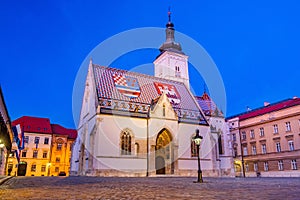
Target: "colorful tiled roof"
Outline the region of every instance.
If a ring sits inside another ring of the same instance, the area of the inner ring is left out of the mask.
[[[92,66],[99,103],[102,108],[116,109],[119,111],[129,111],[139,113],[147,113],[153,99],[157,98],[164,92],[166,93],[175,111],[180,118],[186,117],[192,119],[200,120],[203,125],[207,123],[200,110],[193,98],[193,97],[184,84],[180,82],[164,79],[124,70],[105,67],[94,64]]]
[[[210,116],[218,116],[223,117],[223,113],[222,112],[217,106],[214,102],[206,92],[204,92],[202,96],[195,96],[196,99],[198,103],[205,115]]]
[[[238,115],[233,116],[226,119],[230,119],[235,117],[239,117],[239,120],[243,120],[254,117],[262,115],[276,111],[283,109],[285,109],[293,106],[300,105],[300,98],[294,97],[296,98],[292,98],[281,101],[276,103],[270,104],[268,106],[264,106],[247,112],[242,113]]]

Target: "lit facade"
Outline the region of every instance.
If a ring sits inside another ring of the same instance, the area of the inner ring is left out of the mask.
[[[295,98],[286,100],[272,104],[266,103],[265,106],[227,119],[228,126],[229,126],[232,139],[233,153],[236,175],[239,176],[262,176],[276,176],[287,177],[300,176],[299,166],[300,160],[300,137],[299,133],[300,129],[300,99],[295,97]]]
[[[69,158],[71,152],[69,147],[67,151],[65,146],[70,145],[74,139],[69,140],[69,136],[70,137],[76,136],[76,131],[71,129],[66,129],[58,125],[54,125],[50,124],[50,120],[47,118],[41,118],[24,116],[16,120],[11,124],[15,125],[20,124],[22,130],[24,130],[24,149],[20,151],[19,155],[20,159],[20,163],[16,158],[16,153],[11,153],[8,160],[7,166],[7,170],[11,168],[11,174],[21,176],[57,176],[60,172],[64,172],[68,175],[68,171],[62,171],[65,170],[69,170],[69,160],[65,162],[65,158]],[[56,146],[57,141],[61,141],[63,153],[60,151],[59,156],[64,160],[59,167],[59,171],[56,173],[55,168],[55,163],[52,158],[58,156],[56,151],[53,151],[53,146]],[[15,145],[13,149],[17,149]],[[61,140],[60,138],[65,138]]]

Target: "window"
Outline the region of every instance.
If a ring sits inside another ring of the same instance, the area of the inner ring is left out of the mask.
[[[262,154],[266,154],[267,153],[266,144],[263,144],[261,145],[262,149]]]
[[[283,166],[283,162],[284,161],[280,160],[278,162],[278,170],[282,171],[284,169]]]
[[[60,157],[56,157],[56,163],[59,163],[60,161]]]
[[[248,152],[247,147],[243,147],[243,155],[246,156],[248,155]]]
[[[248,172],[249,170],[249,164],[247,162],[245,165],[245,171]]]
[[[264,162],[264,171],[268,171],[269,169],[268,162]]]
[[[46,165],[42,165],[41,168],[41,172],[45,172],[46,170]]]
[[[166,114],[166,107],[164,103],[163,105],[163,114],[164,118]]]
[[[132,140],[130,133],[126,131],[124,131],[121,136],[121,154],[124,155],[131,155],[131,138]]]
[[[273,125],[274,133],[274,134],[278,134],[278,125],[276,124]]]
[[[25,136],[24,139],[24,143],[28,143],[29,139],[29,136]]]
[[[38,152],[39,151],[35,150],[33,152],[33,158],[37,158],[38,154]]]
[[[36,170],[36,164],[32,164],[31,167],[31,172],[35,172]]]
[[[62,148],[62,143],[57,143],[57,148],[56,148],[59,152]]]
[[[232,134],[232,140],[235,141],[236,141],[236,134]]]
[[[251,139],[255,138],[254,130],[250,130],[250,137]]]
[[[293,140],[289,140],[291,141],[288,141],[289,150],[292,151],[294,151],[294,144]]]
[[[297,164],[296,160],[292,160],[291,163],[291,169],[293,170],[297,170]]]
[[[44,140],[44,144],[49,144],[49,138],[47,136]]]
[[[242,138],[242,140],[246,140],[246,133],[247,132],[243,131],[241,136]]]
[[[22,152],[22,157],[26,157],[27,152],[28,151],[24,150]]]
[[[238,156],[238,154],[237,147],[234,147],[234,153],[233,151],[234,155],[232,156],[236,157]]]
[[[180,77],[180,70],[179,66],[175,66],[175,77]]]
[[[34,143],[36,144],[40,144],[39,143],[40,138],[39,137],[35,137]]]
[[[281,152],[281,149],[280,142],[276,142],[276,152]]]
[[[287,132],[291,131],[291,127],[290,122],[286,122],[286,130]]]
[[[55,172],[59,172],[59,167],[55,167]]]
[[[44,151],[43,154],[43,158],[47,158],[47,151]]]
[[[254,166],[254,171],[258,171],[258,165],[255,161]]]
[[[264,135],[264,128],[262,128],[264,127],[260,128],[260,136],[263,137]]]
[[[252,145],[252,155],[256,155],[257,154],[256,147],[255,145]]]

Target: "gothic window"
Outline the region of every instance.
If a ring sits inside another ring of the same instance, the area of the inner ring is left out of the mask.
[[[163,115],[165,118],[166,114],[166,107],[164,103],[163,105]]]
[[[139,151],[139,144],[137,143],[135,143],[135,155],[138,155]]]
[[[175,66],[175,77],[180,77],[180,70],[179,66]]]
[[[121,154],[124,155],[131,155],[132,149],[131,150],[132,146],[132,135],[127,131],[123,131],[121,134]]]

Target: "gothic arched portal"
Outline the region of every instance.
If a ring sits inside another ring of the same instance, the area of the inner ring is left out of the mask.
[[[174,152],[172,144],[172,136],[168,130],[166,129],[162,129],[157,136],[156,140],[155,153],[155,160],[156,174],[173,174],[174,172],[174,167],[173,162]]]

